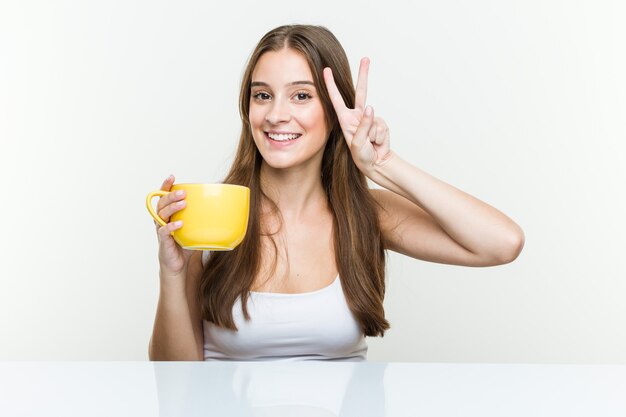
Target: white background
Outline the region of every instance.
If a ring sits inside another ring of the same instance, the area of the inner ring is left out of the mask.
[[[246,59],[262,34],[284,23],[318,23],[330,28],[344,45],[355,74],[360,56],[371,57],[369,102],[391,127],[393,149],[422,169],[498,207],[519,223],[526,233],[526,247],[515,264],[479,269],[430,264],[390,254],[386,306],[392,328],[384,339],[369,340],[371,360],[400,361],[626,363],[625,169],[626,109],[626,8],[621,0],[430,1],[426,2],[316,1],[205,2],[201,1],[2,1],[0,9],[0,360],[144,360],[159,292],[155,231],[144,205],[144,197],[172,172],[180,182],[212,182],[221,180],[231,162],[240,128],[237,106],[239,84]]]

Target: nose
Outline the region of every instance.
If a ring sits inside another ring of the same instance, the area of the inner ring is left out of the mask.
[[[266,121],[273,125],[275,125],[287,122],[291,119],[291,115],[289,109],[288,103],[276,97],[271,103],[265,118]]]

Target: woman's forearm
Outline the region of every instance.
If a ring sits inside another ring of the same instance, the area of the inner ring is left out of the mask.
[[[460,245],[469,251],[486,259],[493,259],[500,263],[510,262],[517,257],[524,244],[524,235],[522,229],[513,221],[499,210],[460,190],[434,177],[403,160],[396,154],[391,153],[383,162],[374,166],[368,176],[379,185],[406,198],[419,206],[432,216],[445,232]]]
[[[201,354],[198,350],[194,334],[191,317],[185,291],[185,279],[167,279],[167,277],[161,277],[160,291],[152,337],[150,341],[149,352],[149,360],[162,361],[182,361],[203,360]]]

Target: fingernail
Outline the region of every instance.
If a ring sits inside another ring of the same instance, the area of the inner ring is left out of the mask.
[[[181,221],[183,220],[179,220],[175,222],[174,221],[174,225],[177,227],[181,226],[183,222]]]
[[[367,105],[364,112],[367,117],[371,116],[373,111],[372,107],[368,105],[368,107]]]
[[[175,195],[179,197],[184,195],[184,190],[180,190],[176,191]]]
[[[169,175],[166,180],[169,181],[173,180],[174,178],[174,176],[173,175]]]

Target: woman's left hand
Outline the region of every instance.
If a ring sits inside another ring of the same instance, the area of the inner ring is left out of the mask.
[[[368,69],[369,65],[369,58],[363,58],[360,63],[359,74],[357,82],[355,101],[355,108],[351,109],[347,107],[334,81],[331,68],[324,68],[324,77],[326,86],[346,141],[351,152],[354,161],[360,170],[367,175],[375,165],[380,165],[391,156],[388,126],[382,118],[374,117],[374,112],[371,106],[366,106]]]

